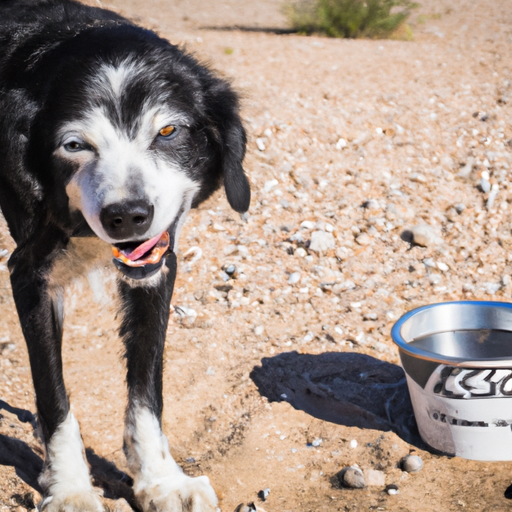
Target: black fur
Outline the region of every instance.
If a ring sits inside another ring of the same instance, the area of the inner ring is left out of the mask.
[[[66,187],[77,170],[76,166],[56,155],[59,127],[92,106],[102,107],[112,123],[131,137],[136,131],[146,101],[164,102],[187,113],[192,122],[178,133],[172,146],[155,139],[150,151],[179,166],[199,187],[191,206],[197,206],[223,184],[230,205],[238,212],[247,211],[250,199],[250,188],[242,167],[247,139],[239,115],[238,98],[229,85],[165,40],[109,11],[85,6],[70,0],[0,0],[0,206],[17,246],[9,262],[13,293],[28,348],[36,394],[38,417],[46,444],[69,412],[69,404],[63,381],[60,350],[62,334],[62,289],[51,287],[50,276],[55,263],[74,236],[95,236],[81,212],[70,208]],[[162,356],[170,302],[176,271],[176,256],[171,252],[166,259],[166,273],[156,285],[146,286],[120,276],[118,288],[123,307],[120,333],[125,343],[128,372],[129,407],[135,403],[147,405],[160,421],[162,406]],[[115,65],[128,58],[140,63],[147,72],[134,78],[124,92],[120,106],[106,95],[96,94],[90,86],[100,65]],[[137,200],[138,183],[133,183],[133,199]],[[145,281],[143,272],[135,278]],[[175,226],[168,226],[173,237]]]

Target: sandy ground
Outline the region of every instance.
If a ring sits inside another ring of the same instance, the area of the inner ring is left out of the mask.
[[[118,0],[104,4],[154,29],[189,50],[230,79],[243,98],[243,115],[250,139],[245,166],[253,188],[253,200],[247,220],[231,212],[222,192],[191,214],[181,238],[180,268],[166,348],[164,425],[174,455],[189,474],[208,474],[221,498],[223,512],[233,512],[239,503],[254,503],[266,512],[353,511],[505,511],[512,508],[504,493],[512,481],[512,462],[477,462],[436,455],[420,448],[403,386],[397,351],[390,339],[390,326],[406,311],[426,303],[467,298],[507,301],[511,299],[512,241],[512,150],[512,5],[509,0],[425,0],[411,19],[414,41],[354,41],[281,34],[266,29],[287,28],[278,1]],[[94,296],[85,282],[77,282],[67,294],[64,345],[65,378],[96,480],[107,498],[131,498],[121,446],[125,397],[124,366],[107,292]],[[10,292],[6,261],[9,255],[1,253],[0,276],[0,511],[33,509],[42,451],[33,431],[34,400],[27,355]],[[333,477],[341,468],[357,463],[375,484],[360,490],[341,489]],[[413,475],[398,469],[399,459],[412,451],[422,457],[425,468]],[[425,247],[410,244],[403,232],[426,223],[431,235]],[[14,250],[4,222],[0,224],[0,249]],[[398,399],[396,417],[385,419],[384,401]],[[347,399],[372,414],[365,419],[345,408]],[[394,384],[400,396],[383,395],[379,383]],[[311,242],[316,231],[328,244],[319,252]],[[226,282],[222,269],[235,264],[238,273]],[[195,246],[203,250],[197,261],[184,254]],[[384,490],[386,484],[397,484],[400,493],[390,496]],[[258,498],[258,491],[271,489],[265,502]]]

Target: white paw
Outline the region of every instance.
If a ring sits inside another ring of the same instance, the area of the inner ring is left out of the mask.
[[[41,512],[103,512],[105,510],[99,497],[95,492],[83,492],[79,493],[63,495],[48,496],[39,504],[38,509]]]
[[[210,484],[208,477],[203,476],[192,478],[182,474],[176,478],[172,479],[168,477],[154,485],[147,486],[136,492],[137,500],[144,512],[217,512],[218,501],[215,492]]]

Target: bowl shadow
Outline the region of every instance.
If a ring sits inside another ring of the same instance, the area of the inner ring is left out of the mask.
[[[260,393],[272,402],[286,401],[296,409],[301,410],[319,419],[342,425],[385,431],[393,431],[406,442],[418,448],[432,452],[435,451],[423,442],[419,434],[411,402],[404,372],[399,366],[362,354],[333,352],[316,355],[298,353],[294,351],[263,359],[260,366],[254,367],[250,376],[257,386]]]

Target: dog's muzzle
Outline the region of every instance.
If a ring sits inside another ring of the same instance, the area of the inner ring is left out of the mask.
[[[141,243],[137,242],[131,243],[124,243],[112,246],[113,258],[114,265],[127,277],[138,280],[147,278],[157,273],[162,266],[165,260],[165,255],[170,252],[170,234],[165,230],[163,233]]]

